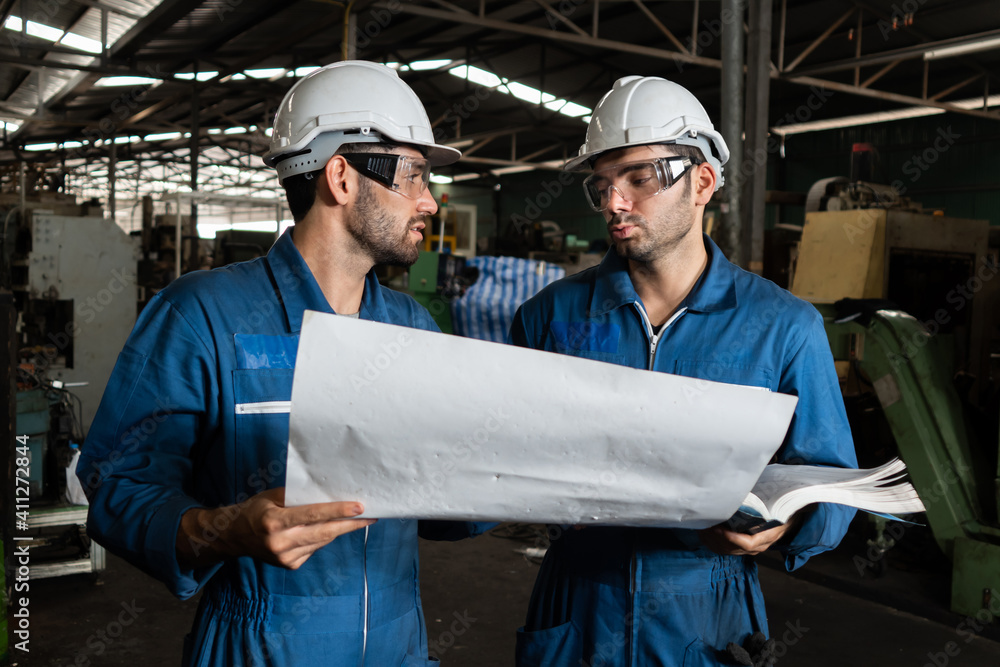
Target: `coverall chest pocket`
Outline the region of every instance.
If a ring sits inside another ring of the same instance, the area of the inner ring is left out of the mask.
[[[747,364],[730,364],[713,361],[677,360],[674,372],[678,375],[712,381],[758,388],[770,391],[776,391],[775,375],[769,367]]]
[[[621,365],[625,364],[625,355],[619,352],[620,327],[615,323],[585,321],[575,322],[562,322],[556,321],[549,324],[549,338],[545,349],[563,354]]]
[[[236,489],[251,495],[267,489],[284,485],[293,369],[289,368],[233,370],[235,404],[234,409],[237,470]]]

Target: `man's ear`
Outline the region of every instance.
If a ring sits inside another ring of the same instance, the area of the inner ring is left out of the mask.
[[[319,185],[325,189],[324,194],[331,198],[336,204],[345,205],[353,194],[352,190],[356,187],[356,179],[352,179],[352,175],[345,158],[339,155],[334,155],[327,163],[324,169],[325,182]]]
[[[716,175],[709,163],[704,162],[695,166],[692,178],[694,191],[695,203],[702,206],[707,205],[713,196],[717,179]]]

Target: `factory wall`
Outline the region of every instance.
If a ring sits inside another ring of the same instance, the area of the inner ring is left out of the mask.
[[[812,184],[823,178],[834,176],[850,176],[852,147],[854,143],[870,143],[879,155],[874,166],[873,180],[878,183],[895,186],[899,192],[929,209],[941,209],[947,216],[989,220],[992,225],[1000,225],[1000,176],[995,157],[1000,151],[1000,123],[955,113],[944,113],[939,115],[788,136],[786,140],[784,159],[772,155],[769,188],[806,193]],[[800,224],[804,221],[804,207],[785,206],[780,222]]]
[[[431,186],[432,193],[440,201],[441,194],[448,193],[450,204],[469,204],[477,206],[477,235],[481,238],[495,238],[497,234],[511,236],[519,226],[523,227],[535,222],[550,220],[556,222],[566,232],[584,240],[603,239],[608,237],[603,217],[590,209],[585,200],[582,188],[583,175],[552,171],[534,171],[502,176],[489,182],[484,179],[463,183]]]
[[[588,206],[581,186],[585,174],[551,171],[538,171],[507,175],[501,179],[500,217],[502,233],[508,227],[531,222],[550,220],[556,222],[565,232],[587,240],[606,238],[607,234],[603,217]]]

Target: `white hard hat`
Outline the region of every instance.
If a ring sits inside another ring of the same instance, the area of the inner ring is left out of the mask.
[[[729,159],[729,150],[721,134],[717,132],[700,102],[684,87],[659,77],[628,76],[617,80],[612,89],[599,102],[589,123],[585,142],[580,148],[577,157],[566,162],[565,169],[578,170],[587,166],[591,160],[601,153],[626,147],[650,144],[671,143],[699,147],[717,174],[716,190],[723,185],[722,165]]]
[[[269,150],[263,159],[266,164],[277,168],[280,182],[289,176],[322,169],[342,144],[382,141],[424,148],[431,166],[454,163],[462,154],[453,148],[436,144],[426,111],[417,96],[395,71],[381,64],[363,61],[343,61],[328,65],[311,73],[295,84],[285,96],[276,114]]]

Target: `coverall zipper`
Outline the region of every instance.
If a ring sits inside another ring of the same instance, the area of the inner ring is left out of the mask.
[[[259,414],[286,414],[290,412],[291,405],[291,401],[262,401],[264,402],[244,403],[235,404],[235,413],[240,415]]]
[[[635,304],[645,325],[649,341],[649,353],[648,370],[654,370],[655,355],[659,339],[672,323],[676,321],[687,309],[686,307],[679,308],[662,326],[659,333],[654,333],[651,323],[645,310],[641,303]],[[635,604],[637,569],[637,554],[634,540],[633,539],[630,569],[630,607],[632,611],[633,626],[639,621],[635,611]],[[633,631],[631,626],[628,630],[628,638],[629,666],[634,665],[635,661]]]
[[[679,308],[664,324],[659,333],[654,333],[652,326],[644,307],[637,303],[636,306],[646,327],[647,334],[649,339],[649,360],[647,370],[654,370],[655,353],[660,337],[672,323],[676,321],[688,309],[685,307]]]
[[[363,582],[364,586],[363,605],[363,641],[361,659],[361,667],[364,667],[366,654],[367,642],[369,627],[369,591],[367,571],[367,546],[369,534],[369,528],[367,525],[364,530],[363,561]]]

